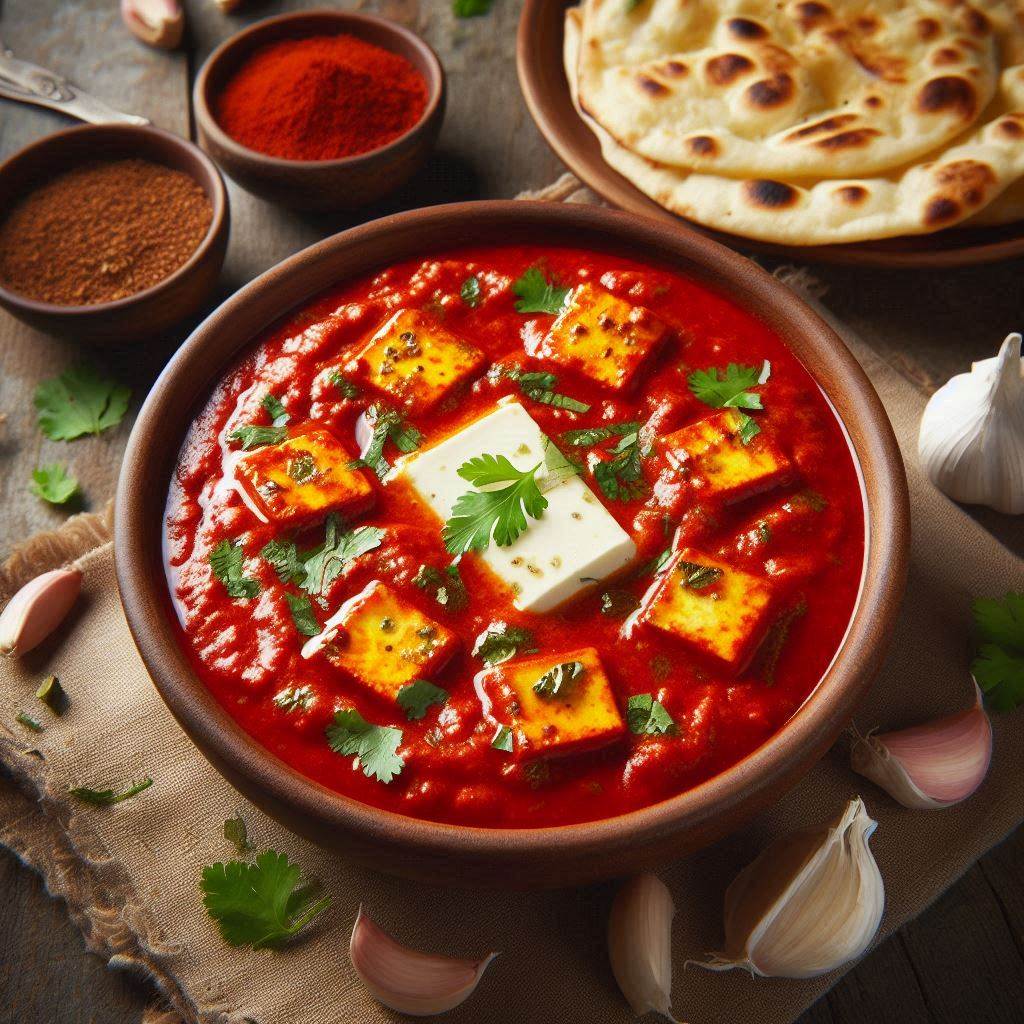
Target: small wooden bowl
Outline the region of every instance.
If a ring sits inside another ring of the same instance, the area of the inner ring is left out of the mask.
[[[198,74],[194,89],[194,106],[199,143],[234,181],[249,191],[274,203],[301,210],[340,210],[369,205],[400,187],[421,168],[433,150],[443,120],[446,98],[445,71],[433,50],[417,35],[396,23],[369,15],[327,10],[284,15],[263,20],[227,40],[211,54]],[[279,40],[345,33],[404,57],[425,77],[429,97],[422,118],[406,133],[383,147],[356,156],[322,161],[296,161],[263,154],[238,143],[221,128],[214,114],[215,100],[231,76],[256,49]]]
[[[208,232],[186,263],[164,280],[136,294],[110,302],[77,306],[61,305],[30,299],[0,284],[0,304],[19,319],[44,332],[112,345],[158,335],[196,312],[213,291],[224,260],[229,232],[229,205],[223,180],[215,165],[197,147],[175,135],[154,127],[127,125],[85,125],[59,131],[30,144],[0,166],[0,219],[19,199],[61,171],[99,159],[142,158],[186,173],[202,187],[214,211]]]
[[[496,201],[438,206],[390,216],[340,233],[287,259],[239,291],[208,318],[175,354],[141,408],[124,457],[116,498],[115,562],[126,618],[144,662],[172,714],[210,762],[249,799],[292,830],[375,869],[441,884],[520,888],[573,885],[649,868],[720,838],[785,792],[821,757],[849,721],[880,664],[896,620],[907,570],[909,519],[907,484],[897,443],[883,407],[863,370],[833,330],[793,292],[746,258],[686,228],[586,205]],[[721,293],[780,333],[821,386],[843,423],[861,476],[866,523],[865,556],[860,595],[844,642],[816,689],[783,727],[750,756],[696,788],[641,810],[599,821],[548,828],[481,828],[429,822],[372,807],[313,782],[245,733],[198,678],[178,638],[163,564],[162,525],[167,493],[188,427],[224,374],[265,328],[323,291],[349,279],[415,256],[431,259],[448,247],[499,243],[562,242],[568,238],[577,246],[607,250],[675,270]]]

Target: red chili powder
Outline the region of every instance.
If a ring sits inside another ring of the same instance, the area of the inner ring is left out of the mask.
[[[280,158],[310,161],[340,158],[374,150],[402,135],[419,121],[427,104],[428,92],[424,78],[406,58],[346,34],[280,41],[255,51],[230,79],[216,103],[216,118],[225,132],[245,147]]]

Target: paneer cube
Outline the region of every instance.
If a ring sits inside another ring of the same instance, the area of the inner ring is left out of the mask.
[[[549,655],[504,663],[477,674],[475,685],[486,715],[497,725],[507,725],[513,733],[513,753],[517,760],[528,760],[542,756],[560,756],[600,747],[613,741],[624,733],[625,727],[613,692],[595,648],[585,648],[553,656]],[[535,687],[545,679],[547,692],[539,693]],[[552,677],[546,675],[560,666],[564,667]]]
[[[327,513],[336,512],[345,517],[353,517],[371,508],[377,496],[366,471],[348,467],[353,457],[328,430],[316,428],[294,436],[281,443],[259,448],[241,457],[235,466],[235,476],[248,502],[266,520],[289,525],[324,517]]]
[[[646,308],[632,304],[591,283],[582,283],[574,289],[566,306],[532,355],[561,364],[592,379],[607,388],[621,390],[629,388],[669,335],[669,327]]]
[[[714,662],[730,674],[738,674],[749,661],[770,624],[777,596],[770,580],[737,569],[720,560],[685,547],[675,556],[644,598],[640,621],[675,638]]]
[[[388,395],[412,414],[421,413],[435,406],[461,384],[469,381],[481,371],[486,361],[483,353],[445,328],[435,316],[420,310],[400,309],[381,325],[360,351],[345,365],[344,372],[355,380]]]
[[[386,700],[394,701],[402,687],[418,678],[426,678],[438,672],[453,655],[458,645],[458,638],[452,631],[425,615],[382,582],[374,580],[361,592],[344,603],[325,624],[322,633],[307,642],[302,651],[303,658],[311,658],[321,653],[365,687]]]
[[[743,414],[733,409],[724,409],[709,417],[688,425],[661,439],[667,460],[678,472],[686,474],[701,499],[715,499],[731,504],[778,486],[792,477],[792,463],[764,430],[744,444],[740,432]]]

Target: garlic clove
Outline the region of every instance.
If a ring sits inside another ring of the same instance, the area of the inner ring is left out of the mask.
[[[181,41],[184,27],[184,14],[177,0],[121,0],[121,13],[123,22],[135,36],[148,45],[165,49],[175,49]]]
[[[747,969],[754,974],[771,977],[808,978],[824,974],[863,955],[877,931],[884,907],[884,883],[867,842],[876,827],[859,796],[851,800],[836,822],[803,829],[774,841],[738,875],[725,894],[725,952],[713,954],[711,962],[696,964],[711,970]]]
[[[364,410],[355,421],[354,430],[355,441],[360,454],[360,458],[364,458],[372,441],[373,427],[369,421]]]
[[[360,907],[350,941],[350,957],[355,970],[373,997],[386,1006],[398,1012],[414,1016],[428,1016],[441,1013],[456,1007],[472,994],[487,967],[498,953],[492,953],[480,960],[459,959],[423,953],[401,945],[372,921]]]
[[[987,505],[1002,513],[1017,514],[1024,512],[1024,364],[1021,357],[1021,334],[1011,333],[1004,341],[997,357],[975,363],[970,373],[955,376],[936,392],[929,401],[921,421],[918,448],[921,463],[936,486],[954,500],[966,503]]]
[[[673,1021],[671,1013],[671,930],[675,909],[671,894],[665,885],[653,874],[644,874],[628,880],[618,892],[613,902],[608,927],[608,947],[612,969],[620,989],[637,1016],[654,1011]]]
[[[976,702],[972,708],[902,730],[864,736],[856,734],[851,754],[851,764],[854,770],[875,782],[905,807],[917,809],[936,809],[949,807],[965,799],[976,791],[986,776],[991,760],[993,740],[991,724],[976,686]]]
[[[21,588],[11,599],[0,615],[0,655],[22,655],[33,649],[50,635],[63,620],[75,602],[81,590],[82,572],[72,569],[58,569],[40,575]]]

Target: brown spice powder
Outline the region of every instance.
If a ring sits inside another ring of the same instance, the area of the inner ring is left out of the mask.
[[[199,184],[183,172],[140,158],[88,163],[59,175],[23,197],[0,226],[0,280],[7,288],[29,298],[61,305],[91,305],[121,299],[156,285],[183,265],[195,251],[210,227],[213,208]]]

